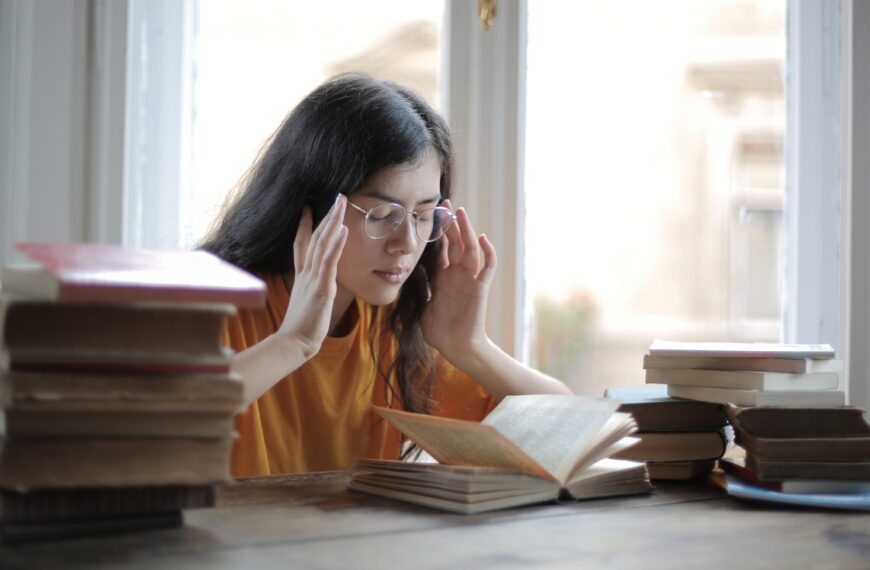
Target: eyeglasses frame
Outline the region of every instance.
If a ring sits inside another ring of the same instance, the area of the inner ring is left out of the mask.
[[[419,212],[412,210],[405,210],[402,205],[394,202],[384,202],[377,204],[366,210],[347,199],[347,203],[357,211],[365,216],[366,222],[370,212],[374,209],[384,205],[388,205],[396,207],[402,210],[405,215],[402,224],[395,226],[395,229],[387,235],[380,237],[373,237],[366,230],[366,235],[371,239],[377,240],[386,239],[395,233],[406,221],[409,214],[414,222],[414,234],[417,239],[426,243],[431,243],[436,241],[442,237],[451,223],[456,220],[456,215],[454,211],[444,206],[435,206]],[[440,208],[450,212],[450,222],[445,224],[441,235],[434,239],[423,240],[418,233],[417,226],[420,215],[430,210],[434,210]]]

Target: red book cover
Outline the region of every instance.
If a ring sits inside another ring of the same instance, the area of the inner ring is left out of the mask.
[[[112,245],[69,243],[17,243],[16,248],[32,260],[38,263],[40,267],[6,267],[3,271],[2,283],[4,290],[32,297],[63,301],[113,303],[148,302],[170,302],[229,303],[242,307],[263,306],[265,299],[265,285],[260,279],[206,252],[138,249]]]

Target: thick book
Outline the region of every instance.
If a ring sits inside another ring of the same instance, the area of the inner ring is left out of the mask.
[[[747,452],[745,459],[745,465],[757,475],[759,479],[777,481],[794,479],[864,481],[870,480],[870,459],[862,461],[792,461],[770,460],[757,457]]]
[[[612,400],[579,396],[530,395],[505,397],[481,423],[464,421],[375,407],[375,411],[431,455],[438,463],[407,463],[408,467],[399,467],[384,461],[362,462],[349,483],[349,488],[423,505],[467,514],[568,498],[576,499],[649,492],[651,487],[644,464],[605,459],[637,442],[630,435],[636,428],[631,415],[617,412],[618,403]]]
[[[74,412],[238,412],[243,404],[243,384],[237,375],[189,375],[171,376],[25,373],[0,371],[0,399],[5,410],[16,410]]]
[[[870,480],[857,481],[841,480],[802,480],[798,479],[786,480],[762,480],[751,470],[745,466],[744,458],[721,458],[718,463],[721,469],[725,472],[753,485],[777,491],[804,494],[810,493],[831,494],[870,494]]]
[[[4,291],[21,294],[29,297],[61,301],[106,303],[177,302],[227,303],[245,307],[263,306],[265,299],[265,284],[258,278],[204,251],[177,251],[141,249],[110,245],[75,243],[19,243],[14,246],[38,266],[4,266],[0,280]]]
[[[731,475],[719,472],[713,472],[709,477],[710,482],[727,492],[731,496],[740,499],[797,506],[812,507],[827,509],[840,509],[866,511],[870,509],[870,493],[838,494],[818,494],[790,493],[778,491],[749,483]]]
[[[109,361],[123,360],[154,360],[154,354],[161,355],[173,361],[182,361],[186,358],[225,357],[222,335],[227,317],[235,313],[235,306],[227,304],[155,304],[141,303],[119,304],[93,303],[60,303],[5,296],[0,298],[0,344],[8,353],[39,356],[44,360],[52,357],[56,360],[70,359],[76,360],[76,355],[85,354],[97,360],[102,357]]]
[[[215,438],[226,437],[233,433],[235,412],[231,411],[219,412],[170,412],[154,410],[148,411],[100,411],[88,410],[70,411],[48,410],[0,410],[0,436],[13,438],[36,437],[150,437],[177,438]]]
[[[842,391],[828,390],[797,390],[781,391],[759,390],[746,390],[700,386],[685,386],[671,384],[667,389],[669,395],[676,397],[723,404],[729,403],[744,406],[822,407],[836,408],[845,405],[845,395]]]
[[[25,492],[0,490],[0,521],[28,522],[99,518],[162,512],[170,512],[194,508],[204,508],[214,506],[216,499],[216,485],[187,486],[167,485],[163,486],[120,487],[87,487],[75,489],[42,489]]]
[[[655,339],[648,351],[649,355],[660,356],[725,357],[752,358],[760,358],[833,359],[835,355],[834,349],[829,344],[797,344],[763,343],[719,342],[683,342]]]
[[[182,510],[91,518],[34,521],[0,521],[0,543],[12,545],[33,542],[41,542],[81,538],[96,537],[180,527],[184,522]]]
[[[119,486],[183,485],[205,485],[228,480],[232,437],[218,439],[192,438],[58,438],[14,438],[0,439],[0,488],[21,492],[36,489]]]
[[[712,460],[722,456],[726,449],[727,439],[723,430],[698,431],[658,432],[638,432],[633,435],[640,440],[636,445],[614,454],[615,458],[646,462],[673,461]]]
[[[839,372],[843,372],[843,361],[831,359],[795,358],[762,358],[740,357],[694,356],[675,356],[646,354],[643,360],[643,369],[694,369],[774,372],[796,374]]]
[[[707,475],[714,468],[716,461],[712,459],[708,460],[683,461],[663,462],[648,462],[647,467],[649,474],[651,480],[686,480],[695,479]]]
[[[781,438],[785,437],[804,438],[812,438],[847,435],[870,436],[870,427],[865,418],[863,408],[855,407],[824,408],[802,407],[787,408],[779,407],[743,407],[728,405],[723,409],[730,423],[750,435],[758,437]]]
[[[768,460],[785,461],[870,461],[870,436],[835,436],[811,438],[794,438],[788,437],[778,438],[755,437],[735,427],[735,441],[749,453],[756,457]]]
[[[704,370],[689,369],[647,369],[646,374],[646,383],[714,387],[747,390],[769,390],[774,391],[797,390],[831,390],[839,387],[839,374],[835,372],[802,374],[750,371]]]
[[[52,436],[75,437],[128,437],[133,436],[215,438],[228,437],[233,431],[233,417],[243,406],[243,383],[235,375],[146,376],[76,375],[0,372],[3,407],[0,411],[0,434],[9,437],[41,437]]]
[[[608,388],[604,395],[620,402],[618,411],[632,414],[639,430],[643,432],[656,431],[668,431],[702,429],[715,429],[725,425],[726,421],[721,405],[712,403],[689,400],[668,396],[666,385],[648,385],[635,387],[620,387]]]

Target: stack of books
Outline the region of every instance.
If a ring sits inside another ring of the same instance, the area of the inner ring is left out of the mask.
[[[834,349],[827,345],[757,343],[677,342],[655,340],[644,359],[647,383],[667,385],[667,394],[676,397],[723,404],[728,403],[747,406],[820,407],[839,407],[845,405],[845,395],[838,385],[843,362],[834,358]]]
[[[632,435],[640,440],[638,444],[616,454],[617,458],[646,462],[651,480],[688,480],[706,475],[714,468],[715,462],[726,451],[727,439],[725,431],[726,421],[721,405],[677,398],[668,396],[665,386],[647,386],[643,387],[610,388],[605,391],[605,397],[620,401],[619,411],[632,414],[638,427],[638,432]]]
[[[81,244],[19,244],[19,249],[41,265],[3,268],[0,313],[2,416],[4,428],[0,436],[0,532],[6,542],[181,524],[181,509],[213,505],[215,484],[228,478],[234,416],[243,404],[242,383],[229,372],[233,355],[222,347],[223,324],[236,305],[255,306],[263,303],[265,291],[261,281],[203,252],[160,252]]]
[[[745,450],[745,458],[720,459],[720,466],[726,474],[739,480],[742,484],[785,494],[806,495],[840,495],[840,501],[852,499],[853,503],[862,497],[866,508],[870,506],[870,425],[866,422],[863,409],[855,407],[823,408],[740,407],[730,405],[724,410],[734,430],[736,443]]]

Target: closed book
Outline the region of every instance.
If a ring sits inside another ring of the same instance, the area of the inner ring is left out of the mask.
[[[837,389],[839,382],[839,374],[834,372],[826,373],[796,374],[750,371],[697,370],[692,369],[648,369],[646,373],[646,383],[673,384],[687,386],[699,386],[716,387],[746,390],[766,390],[775,391],[798,390],[824,390]]]
[[[690,429],[714,429],[725,425],[726,421],[721,405],[672,397],[668,395],[666,385],[608,388],[605,392],[605,397],[614,399],[620,402],[618,411],[632,414],[639,430],[643,432],[656,431],[672,431]]]
[[[829,344],[799,344],[727,342],[684,342],[655,339],[648,351],[649,354],[659,356],[725,357],[752,358],[799,358],[831,359],[836,355],[834,350]]]
[[[784,437],[811,438],[848,435],[853,436],[870,436],[870,426],[864,416],[864,409],[857,407],[824,408],[808,407],[795,407],[791,408],[775,407],[744,407],[728,405],[724,410],[731,424],[752,436],[778,438]]]
[[[183,523],[183,516],[181,510],[113,516],[35,521],[0,521],[0,542],[11,545],[29,543],[105,536],[180,527]]]
[[[737,405],[752,406],[832,407],[839,407],[845,405],[845,396],[842,391],[828,390],[792,390],[788,391],[746,390],[700,386],[673,385],[668,385],[668,394],[675,397],[725,404],[729,403]]]
[[[238,375],[190,375],[170,376],[26,373],[0,371],[0,398],[6,411],[15,410],[38,412],[145,412],[190,413],[194,412],[237,413],[243,404],[243,385]]]
[[[745,466],[744,458],[720,458],[719,465],[723,471],[751,484],[778,491],[787,493],[808,494],[812,493],[821,494],[870,494],[870,480],[851,481],[847,480],[803,480],[799,479],[785,480],[762,480],[751,470]]]
[[[777,481],[795,479],[818,480],[834,480],[865,481],[870,480],[870,460],[860,461],[794,461],[772,460],[757,457],[748,452],[745,459],[745,465],[757,475],[759,479]]]
[[[839,372],[843,371],[843,360],[802,358],[762,358],[740,357],[694,356],[675,356],[646,354],[643,360],[643,368],[648,369],[698,369],[773,372],[796,374]]]
[[[229,477],[229,466],[232,437],[219,439],[165,438],[9,438],[0,440],[0,488],[18,491],[39,489],[116,486],[184,485],[202,485],[226,481]]]
[[[736,442],[756,457],[771,460],[796,461],[870,461],[870,435],[864,436],[791,437],[783,437],[775,438],[754,436],[735,426],[735,434]]]
[[[211,375],[228,374],[232,368],[233,352],[227,349],[216,354],[196,355],[175,352],[167,353],[154,352],[148,353],[138,352],[134,353],[95,351],[32,350],[0,351],[0,369],[25,373],[65,374],[70,375],[80,374],[157,375]]]
[[[647,466],[651,480],[688,480],[697,478],[708,474],[715,467],[715,460],[710,459],[708,460],[680,461],[656,462],[648,462]]]
[[[161,486],[119,487],[89,487],[73,489],[42,489],[23,492],[0,490],[0,521],[28,522],[111,517],[149,513],[178,511],[184,509],[212,507],[216,502],[216,485],[184,486],[166,485]]]
[[[0,298],[0,343],[7,352],[17,355],[19,360],[28,355],[33,355],[33,361],[75,359],[81,353],[94,360],[153,360],[155,354],[161,354],[175,361],[182,361],[186,358],[224,357],[225,350],[222,344],[222,335],[227,317],[235,313],[235,306],[227,304],[150,304],[60,303],[8,297]]]
[[[709,431],[653,432],[644,433],[640,432],[634,434],[640,441],[635,445],[612,455],[616,458],[629,460],[650,462],[665,461],[686,461],[712,459],[719,458],[725,451],[727,440],[722,430]]]
[[[0,410],[0,434],[10,438],[29,437],[63,437],[67,438],[96,437],[122,438],[129,437],[200,438],[217,438],[226,437],[233,433],[235,411],[213,412],[190,411],[170,412],[153,409],[146,411],[113,411],[79,410],[75,411],[51,410],[26,410]]]
[[[4,267],[0,279],[4,290],[34,298],[62,301],[112,303],[171,302],[227,303],[247,307],[263,306],[265,299],[265,284],[258,278],[204,251],[177,251],[142,249],[100,244],[68,243],[17,243],[14,247],[38,265]]]

